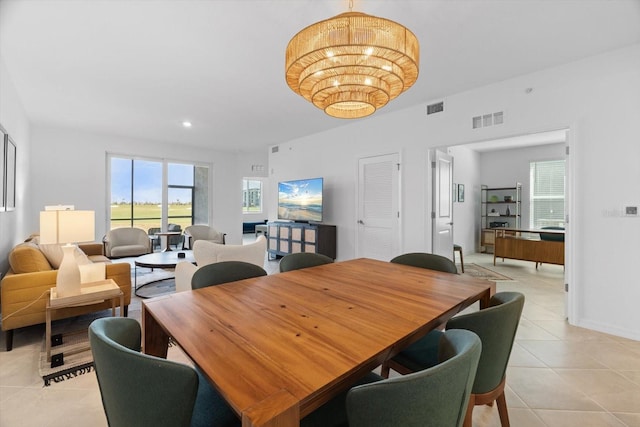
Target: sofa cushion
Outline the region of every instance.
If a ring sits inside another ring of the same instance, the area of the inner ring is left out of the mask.
[[[19,244],[13,248],[9,255],[8,259],[11,270],[16,274],[29,273],[41,271],[53,270],[53,269],[47,259],[36,244],[30,242]]]
[[[62,261],[63,257],[63,253],[61,245],[57,244],[39,244],[38,246],[51,265],[54,269],[58,269]],[[91,260],[75,245],[74,255],[78,265],[82,265],[91,263]]]
[[[115,258],[120,257],[138,256],[145,253],[148,253],[148,247],[143,245],[121,245],[111,249],[111,257]]]

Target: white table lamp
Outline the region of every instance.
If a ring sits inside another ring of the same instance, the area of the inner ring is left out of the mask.
[[[95,240],[95,211],[57,210],[40,211],[40,244],[62,244],[63,258],[58,270],[56,284],[58,297],[63,297],[80,294],[81,283],[80,272],[74,253],[76,248],[74,243],[91,241]]]

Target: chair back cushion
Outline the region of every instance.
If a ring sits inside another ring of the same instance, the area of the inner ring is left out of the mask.
[[[409,253],[397,256],[389,262],[413,266],[433,270],[457,274],[457,269],[454,262],[447,258],[436,254],[422,253],[417,252],[415,253]]]
[[[100,318],[90,324],[89,333],[90,343],[103,404],[107,418],[110,427],[140,426],[167,427],[190,426],[198,386],[198,376],[193,369],[185,365],[140,353],[141,332],[139,324],[136,320],[128,318]]]
[[[202,266],[223,261],[244,261],[262,267],[264,264],[267,242],[265,236],[259,235],[255,242],[244,245],[225,245],[203,240],[196,241],[193,245],[193,252],[195,260],[198,266]]]
[[[191,284],[192,289],[196,289],[255,277],[266,276],[266,271],[262,268],[253,264],[241,261],[225,261],[206,265],[197,269],[192,278]]]
[[[186,235],[191,236],[193,245],[197,240],[207,240],[211,241],[215,243],[224,244],[224,234],[211,227],[207,225],[196,224],[196,225],[187,226],[184,231]]]
[[[553,241],[564,242],[565,238],[565,234],[551,233],[539,233],[540,239],[546,241]],[[565,229],[564,227],[552,226],[541,227],[542,230],[553,230],[564,231]]]
[[[280,260],[279,267],[280,272],[284,272],[294,270],[312,267],[332,263],[335,261],[331,258],[322,254],[314,253],[294,253],[286,255]]]
[[[440,342],[440,353],[444,360],[436,366],[403,376],[355,387],[348,392],[346,402],[349,427],[393,427],[397,426],[444,427],[459,427],[463,424],[482,345],[477,335],[468,331],[454,330],[443,333]]]
[[[524,295],[517,292],[501,292],[495,294],[491,299],[489,307],[473,313],[452,318],[447,324],[447,329],[464,329],[475,332],[482,340],[482,352],[473,389],[473,394],[481,394],[494,390],[504,378],[517,329],[524,304]]]

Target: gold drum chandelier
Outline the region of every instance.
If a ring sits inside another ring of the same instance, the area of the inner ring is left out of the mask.
[[[418,78],[419,46],[417,38],[410,30],[393,21],[356,12],[350,11],[311,25],[294,36],[286,48],[286,81],[291,89],[331,116],[339,118],[358,118],[370,115],[413,85]]]

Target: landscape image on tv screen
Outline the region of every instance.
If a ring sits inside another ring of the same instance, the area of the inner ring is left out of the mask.
[[[313,221],[318,222],[322,221],[322,212],[323,178],[315,178],[301,180],[280,182],[278,185],[278,218],[297,221]]]

